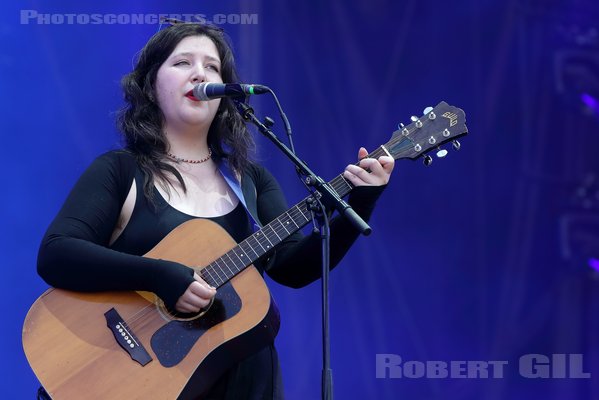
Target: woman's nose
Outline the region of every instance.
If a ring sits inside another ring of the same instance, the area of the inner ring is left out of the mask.
[[[205,68],[204,70],[203,66],[198,66],[193,69],[192,82],[193,83],[200,83],[205,81],[206,79]]]

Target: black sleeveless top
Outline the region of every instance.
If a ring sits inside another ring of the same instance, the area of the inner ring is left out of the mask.
[[[110,246],[113,250],[122,251],[130,254],[141,255],[145,254],[157,244],[171,231],[183,223],[200,217],[190,215],[180,211],[169,204],[154,186],[155,205],[150,204],[144,195],[143,188],[144,177],[142,171],[137,167],[135,181],[137,194],[133,212],[127,225],[115,242]],[[221,216],[201,218],[210,220],[218,224],[229,233],[238,244],[252,233],[250,222],[246,211],[240,201],[233,211]]]

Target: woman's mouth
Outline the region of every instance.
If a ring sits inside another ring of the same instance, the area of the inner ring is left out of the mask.
[[[189,91],[185,94],[185,98],[186,97],[191,100],[197,102],[201,101],[200,100],[196,98],[193,94],[193,89]]]

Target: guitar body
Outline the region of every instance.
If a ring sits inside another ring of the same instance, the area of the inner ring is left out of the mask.
[[[23,345],[28,361],[41,383],[54,400],[65,400],[86,398],[103,399],[125,398],[132,399],[194,399],[209,388],[219,376],[234,364],[271,343],[278,332],[279,318],[278,311],[260,274],[254,267],[250,265],[218,289],[214,302],[204,314],[183,319],[170,316],[157,296],[148,292],[118,292],[84,293],[50,289],[37,299],[27,315],[23,329]],[[167,259],[191,266],[205,266],[237,245],[224,229],[209,220],[195,219],[178,226],[145,256],[158,259]],[[105,313],[112,309],[116,311],[132,335],[131,339],[145,349],[151,360],[144,365],[134,360],[116,340],[114,331],[108,328]]]

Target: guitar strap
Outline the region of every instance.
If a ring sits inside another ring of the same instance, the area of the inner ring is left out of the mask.
[[[241,180],[241,184],[231,169],[227,160],[223,158],[218,160],[220,172],[231,189],[235,194],[246,210],[250,219],[253,223],[254,231],[258,230],[262,225],[257,216],[257,191],[254,183],[249,174],[244,174]]]

